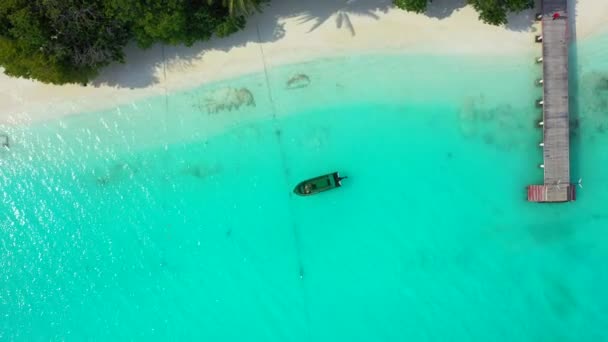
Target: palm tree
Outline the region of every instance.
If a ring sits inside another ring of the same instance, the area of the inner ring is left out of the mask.
[[[227,7],[231,15],[250,14],[255,11],[260,11],[260,6],[262,1],[258,0],[208,0],[208,3],[211,4],[220,2],[222,6]]]

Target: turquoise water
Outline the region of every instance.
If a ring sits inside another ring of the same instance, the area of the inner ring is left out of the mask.
[[[608,336],[608,234],[608,175],[608,155],[602,149],[608,141],[608,39],[608,34],[582,42],[573,51],[573,181],[583,181],[576,202],[554,206],[526,203],[524,186],[541,182],[539,112],[533,103],[542,93],[533,83],[541,72],[531,56],[481,58],[396,55],[351,56],[271,69],[268,75],[255,74],[158,98],[151,98],[99,113],[91,113],[28,127],[2,127],[11,137],[12,149],[0,152],[0,340],[169,340],[262,341],[602,341]],[[300,180],[336,170],[349,176],[342,189],[307,198],[295,197],[290,191]],[[217,105],[245,87],[256,101],[230,110]],[[309,76],[309,87],[286,90],[285,81],[297,73]]]

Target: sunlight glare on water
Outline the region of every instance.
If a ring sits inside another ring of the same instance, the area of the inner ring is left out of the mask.
[[[0,150],[0,340],[116,340],[131,339],[237,341],[335,341],[411,340],[600,341],[608,334],[608,300],[603,291],[608,285],[606,215],[608,155],[601,149],[608,141],[608,64],[605,35],[577,46],[572,87],[572,171],[574,180],[583,179],[577,202],[554,206],[526,203],[524,186],[541,182],[539,112],[533,103],[542,91],[533,85],[540,72],[531,55],[488,60],[459,57],[405,56],[353,56],[270,69],[268,84],[261,73],[155,98],[150,98],[107,110],[24,127],[1,127],[11,138],[11,148]],[[306,198],[292,194],[293,187],[301,180],[336,170],[349,176],[341,189]],[[276,103],[268,101],[268,86]]]

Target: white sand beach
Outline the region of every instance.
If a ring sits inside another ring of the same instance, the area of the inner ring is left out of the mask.
[[[413,14],[393,7],[390,0],[320,0],[308,1],[284,0],[273,2],[260,13],[249,19],[245,30],[227,38],[198,43],[191,47],[156,46],[144,51],[129,46],[127,53],[127,63],[114,65],[104,69],[99,77],[87,86],[75,85],[56,86],[0,75],[0,124],[26,124],[78,113],[108,108],[144,97],[159,95],[239,75],[263,70],[264,66],[270,67],[320,58],[350,54],[370,53],[502,55],[528,53],[539,48],[533,42],[533,36],[540,28],[534,21],[534,10],[512,16],[507,27],[496,27],[484,24],[477,20],[477,13],[469,6],[463,6],[464,1],[434,0],[426,14]],[[607,31],[608,1],[578,0],[570,11],[575,27],[575,39],[582,39]]]

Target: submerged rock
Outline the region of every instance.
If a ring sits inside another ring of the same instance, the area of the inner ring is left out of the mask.
[[[297,74],[288,79],[286,86],[287,89],[294,89],[303,88],[309,86],[311,82],[310,77],[305,74]]]
[[[236,94],[237,98],[238,105],[255,106],[255,103],[253,95],[247,88],[242,88],[238,90]]]
[[[255,100],[251,91],[246,88],[240,88],[240,89],[229,87],[218,89],[208,94],[202,101],[202,105],[206,110],[208,114],[213,114],[225,111],[231,111],[234,109],[238,109],[242,106],[255,106]]]

